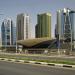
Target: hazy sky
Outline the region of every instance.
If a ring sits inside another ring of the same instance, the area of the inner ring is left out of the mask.
[[[35,34],[34,28],[37,22],[37,14],[40,13],[51,12],[52,16],[52,36],[54,36],[54,32],[56,21],[56,11],[59,9],[68,8],[66,7],[71,8],[74,10],[75,10],[75,0],[0,0],[0,14],[4,14],[2,15],[0,15],[0,26],[1,26],[3,19],[8,18],[8,17],[12,19],[15,25],[16,25],[16,18],[17,14],[22,13],[28,13],[30,15],[31,21],[31,31],[32,35],[31,33],[32,37],[34,37],[34,32]]]

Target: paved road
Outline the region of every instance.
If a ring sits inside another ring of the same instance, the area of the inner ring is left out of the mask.
[[[28,64],[15,63],[11,62],[0,61],[0,75],[75,75],[75,70],[68,69],[58,68],[51,67],[43,66],[34,65]]]

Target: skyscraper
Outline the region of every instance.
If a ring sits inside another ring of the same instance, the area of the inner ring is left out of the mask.
[[[14,26],[12,20],[8,18],[9,19],[5,19],[2,23],[1,29],[2,39],[2,46],[6,47],[9,46],[7,47],[14,45],[14,42],[16,42],[16,38],[14,39],[13,37],[17,37],[13,35],[14,29],[13,28]]]
[[[56,31],[57,29],[56,34],[59,34],[60,36],[60,38],[69,38],[71,35],[71,29],[72,31],[73,37],[72,37],[74,40],[74,34],[75,36],[74,32],[75,28],[74,29],[75,23],[74,19],[75,21],[75,12],[72,10],[68,8],[66,9],[65,7],[64,10],[58,10],[57,13],[57,18]]]
[[[16,45],[16,38],[17,40],[16,31],[16,26],[13,26],[13,45]]]
[[[58,10],[57,13],[57,22],[55,30],[55,35],[57,39],[58,35],[60,39],[68,39],[72,41],[74,45],[75,35],[75,11],[72,10],[68,8],[64,8],[64,10]]]
[[[51,38],[51,13],[44,13],[42,14],[38,14],[37,17],[37,25],[35,27],[35,32],[36,38],[43,38],[47,37]]]
[[[26,14],[22,13],[22,14],[17,15],[17,40],[24,40],[30,38],[30,18],[28,14]]]

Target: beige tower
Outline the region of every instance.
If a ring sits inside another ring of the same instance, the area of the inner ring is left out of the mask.
[[[30,37],[30,25],[29,27],[30,23],[30,20],[29,15],[23,13],[18,15],[17,16],[17,40],[23,40],[31,38]]]

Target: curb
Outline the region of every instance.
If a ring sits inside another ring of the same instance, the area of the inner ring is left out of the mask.
[[[0,60],[5,61],[18,62],[22,63],[26,63],[37,64],[42,65],[53,66],[60,67],[71,68],[75,68],[75,65],[62,64],[49,63],[43,62],[31,61],[23,60],[13,59],[1,58],[0,59]]]

